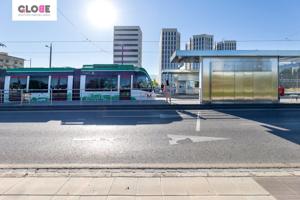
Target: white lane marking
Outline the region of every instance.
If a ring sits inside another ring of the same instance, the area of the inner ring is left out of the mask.
[[[196,129],[197,132],[200,132],[201,126],[200,112],[198,112],[197,116]]]
[[[79,137],[71,139],[74,141],[94,141],[92,142],[96,141],[107,142],[111,142],[114,140],[110,138],[93,138],[85,137],[87,138],[83,137],[81,138]]]
[[[259,125],[264,126],[271,129],[276,129],[282,131],[288,131],[290,130],[282,127],[279,127],[274,125],[262,123],[259,123]]]
[[[90,138],[73,138],[73,141],[95,141],[98,139]]]
[[[84,125],[84,122],[64,122],[61,124],[66,125]]]
[[[194,143],[203,142],[207,142],[216,141],[227,140],[230,138],[214,137],[198,136],[194,136],[178,135],[168,134],[169,142],[170,145],[174,145],[179,144],[182,142],[190,142]]]
[[[299,124],[299,122],[282,122],[282,124],[278,123],[276,124],[278,125],[275,125],[263,123],[258,122],[254,121],[247,121],[245,122],[241,122],[240,125],[255,126],[263,126],[270,129],[276,129],[282,131],[290,131],[289,129],[282,127],[276,126],[279,125],[283,125],[283,126],[288,124],[291,125],[295,124]]]
[[[61,125],[61,121],[59,120],[50,120],[46,122],[47,124],[54,125]]]

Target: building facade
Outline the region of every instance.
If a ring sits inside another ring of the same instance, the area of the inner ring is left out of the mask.
[[[25,59],[12,56],[11,56],[6,53],[2,52],[0,52],[0,68],[6,69],[11,68],[24,68],[24,63]]]
[[[160,41],[160,61],[159,72],[160,82],[163,83],[167,80],[172,84],[174,84],[174,71],[178,70],[179,65],[175,63],[170,63],[170,58],[174,52],[175,51],[180,49],[180,34],[176,28],[165,28],[161,30]]]
[[[223,40],[225,41],[218,42],[216,45],[215,49],[218,50],[237,50],[237,42],[234,40]]]
[[[213,35],[205,34],[201,34],[199,35],[193,35],[190,39],[188,43],[186,45],[186,50],[213,50],[214,46],[213,47],[214,41],[214,37]],[[185,65],[187,70],[198,70],[199,68],[199,63],[186,63]]]
[[[131,64],[141,68],[142,64],[142,32],[139,26],[115,26],[114,29],[113,51],[113,63],[116,64]]]

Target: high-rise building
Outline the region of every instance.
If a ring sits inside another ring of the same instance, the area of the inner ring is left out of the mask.
[[[174,78],[172,72],[172,70],[174,70],[178,69],[178,64],[170,62],[170,58],[174,52],[175,50],[179,50],[180,48],[180,34],[177,30],[176,28],[164,28],[161,30],[160,41],[160,67],[159,74],[161,83],[164,83],[166,79],[167,80],[171,83],[172,83]]]
[[[223,40],[225,41],[218,42],[216,45],[216,50],[236,50],[237,48],[237,44],[235,40]]]
[[[113,56],[113,60],[114,64],[131,64],[140,67],[142,66],[142,32],[139,26],[115,26],[114,29]]]
[[[205,34],[201,34],[199,35],[193,35],[190,39],[188,43],[186,45],[186,50],[213,50],[214,38],[214,36],[213,35]],[[199,68],[199,63],[189,63],[185,64],[187,70],[198,70]]]
[[[25,59],[12,56],[8,55],[7,53],[1,52],[0,53],[0,68],[6,68],[4,69],[11,68],[22,68],[24,67],[24,63]]]

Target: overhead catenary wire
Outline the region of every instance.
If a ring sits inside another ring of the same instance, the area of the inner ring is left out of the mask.
[[[57,43],[112,43],[115,41],[111,40],[89,40],[88,38],[85,40],[14,40],[0,41],[3,43],[44,43],[50,43],[48,42]],[[300,42],[300,39],[290,39],[264,40],[258,40],[253,39],[255,40],[234,40],[239,43],[264,42]],[[162,41],[156,40],[144,40],[143,43],[158,43]],[[180,43],[185,43],[190,41],[183,41]]]
[[[99,53],[99,51],[54,51],[53,54],[90,54]],[[29,52],[21,51],[13,51],[9,53],[18,54],[49,54],[49,52],[41,51],[32,51],[34,52],[27,51]],[[157,53],[160,51],[143,51],[143,53]],[[114,52],[112,51],[106,51],[111,54]]]
[[[58,8],[58,13],[76,30],[77,30],[78,33],[85,39],[84,41],[89,43],[95,47],[95,48],[99,50],[99,52],[110,53],[105,50],[101,48],[94,44],[94,42],[87,37],[72,21],[59,9]],[[52,41],[52,43],[59,43],[56,41]]]

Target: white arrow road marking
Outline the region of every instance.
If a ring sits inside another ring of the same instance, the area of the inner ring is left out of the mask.
[[[201,126],[200,113],[199,111],[197,115],[196,129],[197,132],[200,132]]]
[[[170,145],[174,145],[179,144],[185,142],[190,142],[194,143],[203,142],[208,142],[215,141],[228,140],[229,138],[214,137],[198,136],[194,136],[180,135],[176,135],[168,134],[169,141]]]

